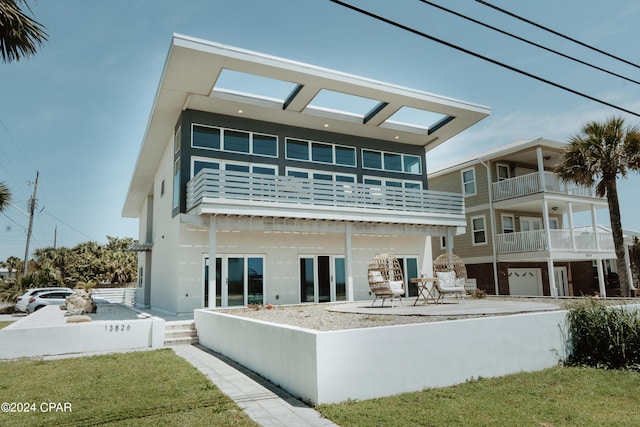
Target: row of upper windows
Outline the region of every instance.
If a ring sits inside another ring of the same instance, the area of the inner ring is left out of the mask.
[[[278,157],[278,140],[277,136],[202,125],[192,124],[191,147],[273,157]],[[336,144],[292,138],[285,138],[286,158],[290,160],[304,161],[350,167],[356,167],[356,149],[353,147]],[[422,175],[421,157],[413,155],[366,149],[362,149],[362,167],[366,169],[400,172]]]
[[[210,169],[271,175],[277,175],[277,166],[262,164],[221,161],[213,160],[205,158],[193,157],[191,161],[191,179],[203,169]],[[322,171],[312,171],[305,169],[286,167],[286,176],[310,179],[323,180],[350,183],[357,183],[357,176],[354,174],[347,174]],[[422,183],[419,181],[394,179],[371,176],[363,176],[363,183],[369,185],[373,185],[411,189],[422,189]]]

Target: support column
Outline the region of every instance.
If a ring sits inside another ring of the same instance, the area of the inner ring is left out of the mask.
[[[569,225],[573,251],[577,251],[575,236],[574,226],[573,219],[573,215],[572,204],[570,201],[568,204],[569,213],[568,214]]]
[[[548,203],[546,199],[544,199],[543,204],[543,220],[545,233],[547,241],[547,248],[546,248],[548,251],[550,255],[552,250],[553,249],[551,241],[551,233],[549,224]]]
[[[544,165],[542,153],[542,148],[537,146],[536,151],[537,158],[539,177],[540,191],[545,191],[546,189],[545,177],[544,172]]]
[[[556,285],[554,268],[554,264],[552,259],[548,259],[547,262],[548,271],[549,279],[550,293],[551,297],[556,298],[558,298],[558,293]]]
[[[600,294],[601,297],[606,297],[606,289],[605,282],[603,265],[602,264],[603,260],[601,259],[597,259],[597,270],[599,286]]]
[[[627,271],[627,275],[629,283],[630,289],[630,290],[634,291],[636,289],[633,281],[633,277],[631,267],[629,252],[629,248],[625,243],[624,247],[625,251],[625,267]],[[633,296],[636,293],[632,293]]]
[[[453,252],[453,232],[451,228],[450,227],[447,231],[447,247],[446,249],[447,253],[452,254]],[[486,227],[485,225],[485,229],[486,231]],[[486,236],[486,232],[485,230],[485,234]]]
[[[209,288],[208,299],[208,307],[215,307],[216,299],[216,258],[217,254],[216,250],[217,246],[217,225],[216,216],[212,215],[209,218],[209,249],[208,284]]]
[[[596,251],[600,252],[600,245],[598,237],[597,218],[596,210],[595,205],[592,205],[591,211],[592,227],[594,233],[595,245]]]
[[[352,265],[353,261],[352,254],[352,223],[346,223],[345,230],[345,262],[346,290],[346,297],[347,301],[354,301],[353,276],[353,269]]]

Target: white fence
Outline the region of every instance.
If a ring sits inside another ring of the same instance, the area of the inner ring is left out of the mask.
[[[130,306],[134,306],[135,302],[136,288],[95,288],[91,290],[92,297],[101,298],[106,300],[112,303],[117,303],[124,304]]]

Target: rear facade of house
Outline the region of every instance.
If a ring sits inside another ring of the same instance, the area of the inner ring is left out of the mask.
[[[487,108],[313,66],[175,34],[169,52],[122,215],[139,219],[139,274],[138,305],[183,314],[196,308],[361,300],[371,298],[367,278],[368,262],[378,253],[392,253],[399,257],[407,284],[406,296],[415,295],[407,280],[431,269],[431,236],[452,238],[465,230],[464,201],[459,191],[445,192],[428,190],[425,153],[490,114]],[[400,114],[417,113],[422,124],[407,123]]]

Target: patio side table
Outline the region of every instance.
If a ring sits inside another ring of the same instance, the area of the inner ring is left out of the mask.
[[[415,283],[417,286],[418,294],[415,301],[413,305],[415,306],[421,297],[428,304],[430,299],[434,304],[438,302],[434,293],[436,290],[433,284],[438,278],[431,278],[421,277],[419,278],[414,278],[410,279],[410,283]]]

